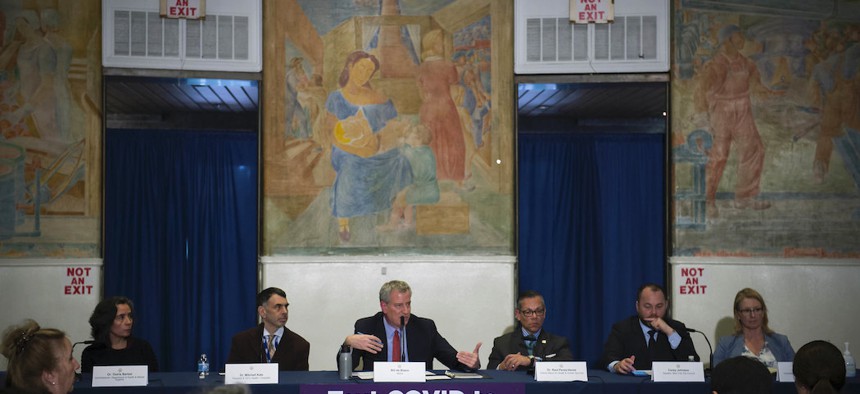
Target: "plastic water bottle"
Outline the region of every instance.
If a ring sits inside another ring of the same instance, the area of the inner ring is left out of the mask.
[[[855,360],[851,354],[849,347],[849,342],[844,342],[845,348],[843,355],[845,361],[846,373],[846,377],[856,377],[856,365]]]
[[[209,364],[208,359],[205,353],[199,357],[197,364],[197,370],[199,379],[204,379],[209,373]]]

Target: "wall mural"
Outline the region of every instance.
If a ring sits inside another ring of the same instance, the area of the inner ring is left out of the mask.
[[[98,143],[101,130],[100,55],[100,2],[23,1],[5,0],[0,3],[0,258],[45,257],[99,257],[99,221],[100,206],[99,165],[92,165],[100,156]]]
[[[674,255],[853,258],[860,256],[860,133],[860,1],[805,2],[760,0],[739,2],[682,0],[675,3],[675,58],[672,71],[674,186]]]
[[[435,254],[511,254],[513,249],[512,157],[511,116],[494,114],[495,109],[512,107],[511,96],[495,88],[501,84],[512,87],[511,70],[494,70],[494,41],[505,36],[494,29],[509,30],[510,18],[493,18],[507,13],[510,6],[491,1],[459,0],[296,0],[265,3],[266,17],[264,32],[273,44],[266,48],[266,57],[264,83],[264,109],[264,254],[342,254],[412,253]],[[500,47],[511,48],[510,37]]]

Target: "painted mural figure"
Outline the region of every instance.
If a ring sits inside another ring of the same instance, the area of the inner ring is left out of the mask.
[[[733,142],[739,154],[734,207],[740,209],[766,209],[770,207],[770,202],[756,199],[760,191],[760,182],[765,152],[764,146],[757,128],[752,110],[751,91],[777,94],[761,84],[759,73],[754,63],[740,52],[746,41],[740,29],[735,25],[726,25],[719,33],[720,48],[714,58],[704,65],[700,81],[701,85],[698,90],[697,105],[699,111],[706,111],[711,132],[713,136],[713,144],[709,152],[706,168],[706,196],[707,212],[709,217],[717,217],[716,194]]]
[[[322,77],[318,74],[313,74],[306,86],[300,87],[297,98],[301,106],[308,115],[311,132],[311,137],[319,146],[321,150],[329,151],[331,143],[331,137],[326,129],[325,105],[327,94],[322,85]]]
[[[396,120],[397,111],[390,99],[370,85],[369,81],[379,69],[379,61],[374,56],[362,51],[354,51],[348,57],[339,79],[340,88],[330,94],[326,103],[326,109],[335,118],[333,131],[334,135],[331,158],[333,167],[337,175],[331,190],[331,202],[332,214],[338,219],[338,234],[342,242],[348,242],[351,238],[349,223],[350,218],[376,213],[389,209],[397,193],[412,182],[411,168],[407,159],[396,149],[379,152],[380,133],[386,132],[399,133],[403,128],[402,122]]]
[[[417,81],[422,100],[422,104],[419,111],[421,122],[430,128],[433,137],[430,145],[436,155],[437,163],[437,175],[439,180],[454,180],[460,187],[465,177],[466,153],[465,143],[458,113],[450,94],[450,87],[458,83],[457,70],[452,62],[443,58],[442,37],[442,30],[434,30],[425,35],[423,42],[425,50],[422,55],[423,61],[419,67]]]
[[[440,189],[437,181],[436,170],[437,165],[435,156],[432,150],[428,145],[432,139],[432,133],[426,126],[420,124],[410,127],[406,134],[404,144],[400,149],[403,155],[409,161],[412,173],[413,182],[398,193],[394,200],[389,221],[386,225],[378,226],[377,229],[381,231],[401,230],[413,228],[415,224],[414,217],[414,207],[418,205],[433,204],[438,202],[440,198]]]
[[[829,171],[830,161],[834,146],[833,139],[844,135],[844,125],[860,130],[860,90],[857,85],[857,69],[860,58],[860,31],[853,29],[844,36],[833,37],[839,40],[835,45],[833,54],[823,61],[814,66],[810,83],[810,90],[811,96],[821,115],[820,130],[816,143],[816,148],[813,163],[813,175],[816,182],[822,182]],[[854,42],[844,42],[845,38]]]
[[[71,44],[59,31],[59,15],[56,9],[48,9],[41,12],[41,21],[44,37],[54,51],[56,60],[53,78],[53,83],[56,105],[56,121],[57,133],[60,140],[69,142],[81,140],[82,135],[72,135],[72,106],[74,102],[72,98],[71,87],[69,81],[69,74],[71,67],[73,52]]]
[[[299,101],[299,90],[309,84],[308,78],[305,72],[302,64],[303,60],[301,57],[296,57],[291,60],[286,72],[286,109],[285,119],[287,120],[286,125],[285,137],[290,138],[305,139],[311,137],[311,127],[307,112],[301,105]]]
[[[11,124],[30,121],[29,132],[41,139],[62,142],[68,142],[68,136],[63,136],[58,133],[56,114],[56,101],[54,80],[57,63],[56,53],[49,42],[45,40],[40,31],[41,25],[38,14],[32,10],[25,10],[15,19],[17,38],[23,40],[17,47],[17,54],[15,59],[18,75],[17,93],[20,106],[13,112],[5,114],[4,118]]]

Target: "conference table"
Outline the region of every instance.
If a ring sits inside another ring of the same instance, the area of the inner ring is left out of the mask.
[[[700,394],[711,393],[709,382],[688,382],[658,383],[652,382],[649,377],[621,376],[598,370],[588,370],[588,382],[536,382],[533,376],[520,372],[481,370],[482,379],[464,379],[434,380],[423,383],[377,383],[367,380],[340,381],[336,371],[279,372],[278,384],[249,385],[252,394],[280,393],[287,394],[329,394],[336,391],[345,394],[543,394],[610,394],[621,393]],[[224,384],[224,376],[214,373],[204,379],[199,379],[195,371],[183,372],[162,372],[149,374],[149,383],[146,387],[103,388],[91,386],[91,377],[87,373],[75,386],[74,393],[130,393],[153,394],[157,393],[202,394]],[[794,383],[775,382],[774,394],[796,393]],[[860,378],[849,378],[843,393],[860,393]],[[440,375],[445,371],[433,371]]]

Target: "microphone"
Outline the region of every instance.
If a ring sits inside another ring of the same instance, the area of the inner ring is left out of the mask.
[[[401,335],[400,348],[399,350],[401,354],[400,359],[400,360],[405,361],[405,344],[406,340],[405,335]],[[400,318],[400,329],[403,334],[405,334],[405,317],[401,315]]]
[[[87,340],[83,341],[76,342],[72,345],[72,349],[71,353],[74,354],[74,349],[76,345],[82,344],[89,345],[95,343],[95,340]],[[81,381],[82,377],[82,373],[76,370],[75,373],[75,382]]]
[[[695,329],[688,327],[687,328],[687,332],[697,333],[701,334],[704,338],[709,348],[709,359],[710,365],[709,363],[710,369],[714,368],[713,367],[713,350],[708,338],[704,333]]]

